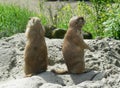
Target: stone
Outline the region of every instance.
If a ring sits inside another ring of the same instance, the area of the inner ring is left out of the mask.
[[[90,50],[85,50],[85,64],[87,72],[80,74],[66,74],[60,75],[52,73],[50,70],[54,68],[55,69],[67,69],[62,53],[62,47],[63,39],[51,39],[45,38],[48,51],[48,59],[49,61],[48,70],[38,75],[33,76],[28,78],[24,78],[24,70],[23,72],[24,64],[24,58],[23,53],[24,55],[24,49],[26,41],[26,39],[24,33],[19,33],[21,34],[16,34],[10,37],[5,37],[0,39],[0,88],[48,88],[114,88],[119,88],[120,86],[120,75],[120,55],[119,51],[120,45],[120,41],[118,40],[113,39],[109,38],[98,39],[88,40],[88,39],[84,41],[91,47],[95,50],[91,52]]]

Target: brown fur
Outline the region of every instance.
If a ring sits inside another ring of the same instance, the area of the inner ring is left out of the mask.
[[[81,29],[82,29],[82,28],[85,23],[85,21],[83,17],[74,17],[70,19],[68,30],[64,38],[63,46],[62,50],[65,62],[67,66],[69,74],[70,73],[75,73],[77,74],[85,72],[85,68],[84,55],[84,49],[90,49],[90,47],[84,42]]]
[[[88,45],[84,42],[81,29],[82,29],[82,28],[85,23],[85,21],[83,17],[74,17],[70,19],[68,30],[66,34],[65,35],[64,39],[63,46],[62,50],[64,59],[68,69],[68,72],[67,71],[51,70],[55,73],[62,74],[67,73],[73,73],[77,74],[85,72],[85,68],[84,55],[84,49],[90,49]]]
[[[38,74],[47,70],[48,58],[47,49],[45,41],[44,34],[45,33],[41,23],[40,24],[40,19],[36,17],[32,17],[28,22],[26,29],[26,30],[25,34],[27,38],[27,42],[25,48],[24,58],[25,62],[25,68],[24,66],[25,76],[27,77],[37,74]]]
[[[64,70],[58,70],[52,69],[52,73],[53,72],[57,74],[67,74],[65,73],[79,74],[85,72],[85,68],[84,55],[84,49],[90,49],[91,51],[91,48],[84,42],[82,34],[82,30],[81,30],[83,26],[85,23],[85,21],[83,17],[74,17],[70,19],[69,26],[66,34],[65,34],[62,50],[64,59],[68,69],[68,71]]]

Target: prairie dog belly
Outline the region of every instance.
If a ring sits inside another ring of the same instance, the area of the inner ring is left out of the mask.
[[[77,73],[75,74],[83,73],[85,70],[84,54],[84,48],[85,44],[83,40],[82,31],[81,31],[83,24],[84,26],[85,21],[83,17],[81,17],[77,16],[79,17],[74,17],[70,19],[69,26],[66,34],[64,38],[64,41],[62,50],[64,59],[68,69],[69,74],[70,73]]]

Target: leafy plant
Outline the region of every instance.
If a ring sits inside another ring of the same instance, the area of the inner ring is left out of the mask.
[[[84,2],[78,2],[77,7],[75,9],[74,13],[76,13],[76,15],[81,16],[83,16],[85,18],[86,22],[86,23],[83,28],[83,30],[88,32],[92,33],[92,34],[95,39],[96,34],[95,30],[95,26],[93,25],[97,24],[95,22],[95,15],[93,7],[91,6],[92,5]]]
[[[27,9],[25,8],[20,8],[19,6],[4,4],[5,5],[1,4],[0,5],[0,38],[6,36],[10,36],[16,33],[24,32],[24,30],[26,27],[27,22],[29,18],[30,17],[35,15],[35,13],[31,12]]]
[[[120,39],[120,4],[113,4],[108,10],[107,8],[108,13],[107,14],[108,18],[103,24],[105,28],[105,29],[104,33],[105,37],[114,37],[116,39]]]
[[[57,13],[57,19],[56,17],[57,21],[57,25],[55,25],[59,28],[63,28],[67,29],[68,28],[68,24],[70,19],[74,14],[72,13],[74,13],[70,4],[66,4],[68,5],[64,5]]]
[[[39,17],[40,18],[43,25],[45,25],[49,23],[49,18],[47,14],[46,16],[46,9],[44,8],[46,8],[45,4],[45,0],[40,0],[39,3],[40,12]]]
[[[46,1],[42,0],[42,3],[41,0],[39,4],[40,8],[40,12],[39,16],[41,20],[44,25],[52,25],[58,28],[65,28],[66,30],[68,23],[68,22],[72,14],[72,10],[70,4],[65,5],[60,3],[58,7],[57,5],[55,9],[56,11],[56,13],[53,13],[51,5],[49,6],[45,6],[45,2]]]
[[[110,4],[111,6],[111,0],[91,0],[91,2],[92,2],[95,15],[94,19],[95,17],[95,30],[97,35],[95,36],[104,36],[104,31],[103,22],[108,18],[106,14],[107,13],[106,9],[107,9]]]

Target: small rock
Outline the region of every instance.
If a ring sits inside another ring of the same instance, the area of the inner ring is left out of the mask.
[[[104,73],[102,72],[98,73],[96,75],[92,80],[97,80],[95,81],[100,80],[104,77]]]
[[[66,32],[66,30],[62,29],[54,29],[52,33],[52,37],[54,38],[58,38],[63,39]]]
[[[42,88],[63,88],[61,85],[49,83],[46,83],[41,86],[39,87]]]

